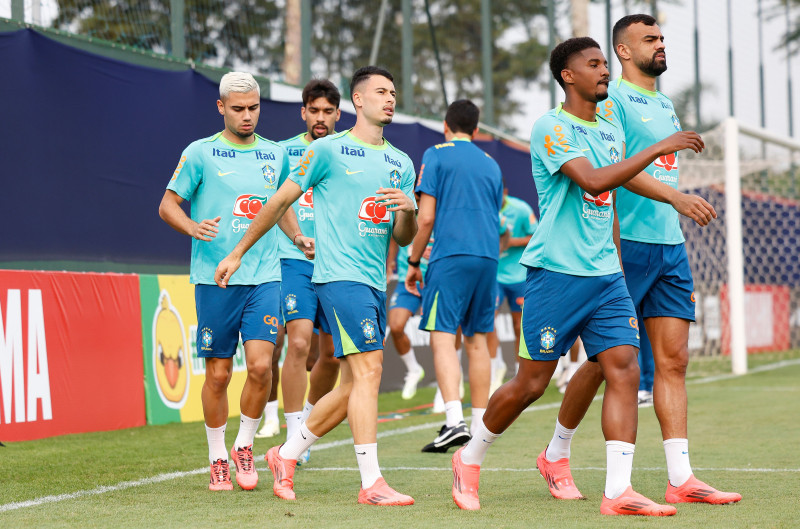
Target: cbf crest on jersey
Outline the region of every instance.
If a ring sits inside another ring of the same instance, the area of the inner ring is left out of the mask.
[[[270,165],[266,164],[262,166],[262,173],[265,180],[269,187],[274,187],[277,181],[276,172]]]
[[[392,188],[398,188],[400,187],[401,179],[401,175],[399,171],[395,170],[393,170],[390,174],[390,184]]]
[[[546,354],[553,353],[553,349],[556,343],[556,337],[557,331],[553,328],[548,326],[540,330],[540,353]]]
[[[610,159],[611,163],[618,163],[620,160],[620,154],[617,149],[613,146],[611,146],[609,151]]]
[[[674,114],[673,113],[671,117],[674,128],[675,126],[676,131],[680,131],[682,130],[678,117]]]
[[[375,343],[376,330],[375,325],[371,319],[366,319],[361,321],[361,326],[363,334],[366,339],[366,343]]]

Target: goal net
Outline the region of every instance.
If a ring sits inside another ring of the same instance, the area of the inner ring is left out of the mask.
[[[680,154],[681,190],[701,195],[715,207],[719,217],[703,229],[688,218],[681,219],[695,284],[697,322],[690,327],[689,352],[695,355],[731,355],[733,372],[744,373],[747,369],[747,353],[787,350],[800,345],[800,180],[800,142],[761,129],[746,127],[731,118],[702,135],[707,148],[700,154],[685,151]]]

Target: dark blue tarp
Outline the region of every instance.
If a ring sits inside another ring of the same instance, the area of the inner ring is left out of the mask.
[[[169,264],[188,264],[190,239],[173,231],[159,218],[156,210],[183,148],[192,141],[219,132],[223,124],[215,105],[219,86],[192,70],[176,72],[138,66],[93,54],[56,42],[30,29],[0,34],[0,99],[6,104],[0,122],[0,178],[3,182],[0,205],[6,227],[0,249],[0,261],[63,260]],[[478,143],[500,163],[512,194],[526,200],[536,208],[537,202],[531,174],[529,154],[495,141]],[[305,129],[299,117],[299,104],[263,100],[257,133],[274,140],[289,138]],[[444,140],[442,134],[418,124],[393,124],[385,129],[387,139],[410,155],[417,168],[425,148]],[[355,116],[343,113],[339,130],[353,125]]]

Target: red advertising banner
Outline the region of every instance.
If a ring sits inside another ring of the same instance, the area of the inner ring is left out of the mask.
[[[776,351],[784,351],[790,349],[790,287],[778,285],[745,285],[745,290],[746,348],[748,353]],[[731,341],[728,285],[724,284],[721,289],[720,294],[723,329],[722,340],[722,352],[725,356],[731,353]]]
[[[71,433],[111,430],[144,425],[145,421],[139,281],[136,275],[53,272],[0,271],[0,441],[21,441]]]

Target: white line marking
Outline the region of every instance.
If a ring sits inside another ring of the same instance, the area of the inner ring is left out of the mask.
[[[748,472],[771,473],[800,473],[800,468],[796,468],[792,469],[788,468],[781,469],[759,468],[709,468],[693,467],[693,470],[709,472]],[[403,467],[391,467],[381,468],[381,471],[452,471],[451,467]],[[498,468],[482,467],[480,472],[522,472],[539,473],[538,468]],[[312,471],[316,472],[337,471],[346,471],[359,472],[358,467],[325,467],[321,468],[307,468],[302,470],[302,472]],[[647,468],[634,467],[634,471],[642,471],[665,472],[667,467],[645,467]],[[570,470],[585,471],[606,471],[607,467],[574,467]],[[269,471],[267,467],[259,468],[257,470]]]
[[[115,485],[98,487],[94,489],[78,491],[66,494],[45,496],[25,501],[9,503],[0,505],[0,512],[4,512],[51,503],[122,490],[134,487],[148,485],[208,472],[208,466],[192,470],[160,474],[152,477],[139,480],[121,482]],[[442,420],[378,433],[378,439],[427,429],[440,425]],[[739,472],[800,472],[800,469],[777,469],[697,468],[695,470]],[[800,359],[794,359],[761,366],[749,370],[748,374],[769,371],[800,364]],[[691,380],[687,380],[687,384],[701,384],[736,378],[741,375],[728,374]],[[353,438],[316,444],[315,451],[353,444]],[[523,413],[559,408],[561,402],[551,403],[531,406]],[[431,468],[391,467],[382,470],[450,471],[450,468]],[[484,471],[528,472],[538,472],[538,469],[485,468]],[[304,468],[302,472],[314,471],[357,470],[357,468],[333,468]],[[572,470],[607,470],[599,467],[583,467]],[[635,470],[654,471],[664,471],[664,468],[639,468]],[[265,454],[261,454],[255,460],[263,460]],[[599,396],[594,400],[600,400]]]

